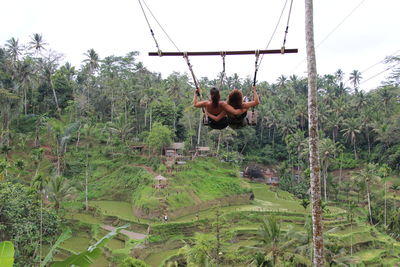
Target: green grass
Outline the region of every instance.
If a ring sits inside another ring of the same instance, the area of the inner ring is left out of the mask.
[[[107,242],[109,243],[106,244],[106,248],[107,247],[113,250],[121,249],[125,248],[125,242],[121,240],[114,238]]]
[[[184,184],[196,194],[201,201],[206,201],[227,196],[241,194],[249,192],[249,188],[243,187],[243,184],[240,178],[238,178],[238,168],[228,164],[219,162],[215,159],[200,159],[189,162],[186,169],[177,173],[175,178],[171,180],[171,191],[176,186],[178,187]]]
[[[87,235],[82,233],[80,233],[76,236],[74,236],[65,241],[61,244],[61,247],[73,252],[77,253],[85,250],[91,245],[91,241]]]
[[[345,228],[346,229],[335,231],[336,232],[329,234],[333,236],[338,235],[342,236],[345,235],[357,233],[361,232],[365,232],[369,231],[369,227],[363,226],[361,226],[353,225],[352,230],[350,226]]]
[[[145,260],[146,263],[153,267],[157,267],[161,264],[163,260],[175,254],[180,250],[178,249],[172,249],[170,250],[166,250],[159,252],[150,254]]]
[[[135,222],[139,220],[133,213],[131,204],[127,202],[117,201],[91,201],[90,204],[91,205],[97,208],[106,216],[115,216],[128,221],[135,221]]]
[[[291,195],[288,192],[275,188],[276,192],[272,191],[270,186],[266,185],[252,183],[251,187],[255,195],[256,200],[259,204],[259,206],[271,211],[286,211],[300,213],[304,213],[309,212],[309,207],[306,211],[300,204],[300,200],[297,200]]]
[[[65,218],[67,219],[78,220],[85,223],[92,224],[102,224],[101,220],[100,219],[93,216],[89,214],[77,213],[70,213],[72,212],[65,214]]]
[[[97,181],[91,184],[89,188],[89,195],[91,199],[95,198],[112,199],[123,199],[130,198],[133,191],[137,190],[140,186],[149,184],[153,182],[153,178],[151,174],[139,167],[132,166],[126,165],[121,165],[105,175],[102,171],[102,176],[92,178]],[[116,165],[114,163],[113,167]],[[123,162],[120,164],[124,164]]]
[[[132,195],[132,201],[134,206],[146,211],[146,210],[150,212],[151,211],[159,209],[160,207],[159,195],[156,189],[155,189],[150,186],[140,186]]]
[[[89,266],[94,267],[108,267],[110,266],[110,262],[106,259],[104,255],[100,255],[99,258],[98,258]]]
[[[385,249],[366,249],[368,250],[363,250],[356,253],[354,255],[358,257],[365,263],[374,263],[378,262],[381,258],[381,256],[385,251]]]
[[[177,208],[191,206],[196,204],[190,196],[188,192],[177,192],[176,194],[172,194],[168,196],[167,195],[166,201],[167,199],[168,206]]]

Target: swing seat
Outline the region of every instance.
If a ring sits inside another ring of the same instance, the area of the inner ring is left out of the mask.
[[[248,125],[253,126],[257,125],[257,121],[258,113],[255,111],[251,111],[253,112],[248,112],[246,118]]]
[[[202,122],[204,126],[208,126],[209,124],[209,118],[205,113],[203,116]]]

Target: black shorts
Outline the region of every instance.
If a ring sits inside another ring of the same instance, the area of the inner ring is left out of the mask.
[[[228,124],[232,129],[236,129],[241,128],[247,125],[247,121],[246,116],[247,116],[247,112],[245,112],[241,114],[242,115],[232,117],[228,117]]]
[[[228,125],[228,119],[229,118],[225,117],[218,121],[215,121],[210,118],[208,118],[208,127],[209,125],[212,129],[216,129],[220,130],[226,128]]]

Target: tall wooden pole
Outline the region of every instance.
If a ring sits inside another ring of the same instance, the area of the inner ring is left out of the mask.
[[[318,125],[317,102],[317,76],[316,61],[314,41],[313,18],[313,0],[305,0],[305,26],[306,40],[307,58],[308,80],[308,106],[309,128],[309,144],[310,156],[309,156],[311,175],[311,195],[312,211],[313,233],[313,266],[318,267],[324,267],[324,262],[323,232],[322,225],[321,194],[320,171],[320,165],[318,149],[318,144],[319,140],[318,135]]]

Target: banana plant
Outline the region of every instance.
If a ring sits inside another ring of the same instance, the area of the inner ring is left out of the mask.
[[[2,241],[4,242],[0,242],[0,266],[5,267],[12,267],[14,262],[14,247],[12,242],[8,241]]]

